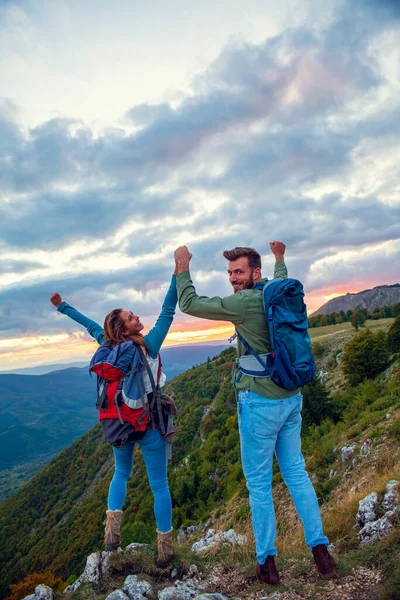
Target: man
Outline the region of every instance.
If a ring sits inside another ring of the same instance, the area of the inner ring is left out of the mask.
[[[336,575],[334,562],[327,549],[329,542],[324,534],[317,497],[305,468],[300,442],[302,397],[300,389],[295,392],[283,389],[274,384],[269,377],[254,377],[244,374],[236,378],[235,388],[238,395],[238,416],[242,463],[248,489],[256,547],[257,565],[256,572],[259,579],[268,584],[276,585],[280,582],[274,559],[277,550],[275,546],[276,524],[272,494],[272,468],[274,452],[282,474],[303,524],[306,542],[312,551],[317,567],[323,578],[330,579]],[[252,288],[256,283],[262,281],[260,256],[253,248],[238,248],[222,253],[228,261],[229,280],[235,294],[223,298],[198,296],[191,280],[189,270],[191,255],[185,245],[175,251],[178,299],[181,312],[202,318],[232,322],[241,336],[258,354],[271,352],[268,329],[263,307],[261,290]],[[276,259],[274,277],[287,277],[287,270],[284,261],[285,246],[281,241],[270,242],[270,248]],[[238,356],[244,355],[245,347],[238,338]]]

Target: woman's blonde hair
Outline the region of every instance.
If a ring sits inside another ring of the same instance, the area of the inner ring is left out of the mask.
[[[116,308],[109,313],[105,318],[104,325],[104,330],[106,342],[115,346],[127,341],[131,341],[143,347],[147,353],[148,350],[143,336],[139,333],[134,335],[125,334],[125,323],[121,317],[122,308]]]

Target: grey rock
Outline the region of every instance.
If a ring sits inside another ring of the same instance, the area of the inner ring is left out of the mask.
[[[185,535],[184,530],[181,528],[180,528],[177,536],[177,540],[178,542],[182,542],[184,541],[186,536]]]
[[[392,415],[389,413],[386,414],[386,419],[389,420],[390,420]]]
[[[336,471],[333,469],[331,469],[329,475],[329,479],[333,478],[336,474]]]
[[[387,515],[385,515],[377,520],[372,522],[368,522],[361,530],[358,535],[358,537],[361,546],[369,545],[374,543],[384,536],[387,535],[392,527],[392,524]]]
[[[106,600],[129,600],[128,596],[121,590],[119,589],[110,593],[106,598]]]
[[[376,492],[372,492],[359,502],[359,509],[356,516],[356,528],[361,529],[368,523],[375,521],[376,517],[376,513],[378,502],[378,498]]]
[[[144,580],[140,581],[136,575],[130,575],[126,578],[121,590],[128,596],[130,600],[146,600],[146,597],[153,595],[153,589],[150,583]]]
[[[199,593],[199,588],[192,585],[187,582],[177,580],[173,586],[164,588],[158,592],[158,596],[159,600],[189,600],[193,599],[197,597]]]
[[[367,455],[370,453],[372,444],[372,440],[370,439],[368,439],[364,441],[360,449],[360,455],[366,456]]]
[[[52,589],[44,584],[38,584],[35,589],[35,593],[27,596],[22,600],[53,600],[54,598],[54,594]]]
[[[399,497],[397,489],[399,482],[395,480],[391,480],[386,486],[388,491],[385,494],[382,503],[383,508],[387,511],[395,511],[399,504]]]
[[[342,447],[341,452],[341,458],[344,463],[355,451],[355,446],[353,445],[351,446],[346,446]]]
[[[232,528],[226,532],[217,532],[213,529],[209,529],[204,537],[197,542],[192,545],[192,551],[197,552],[202,552],[218,544],[241,545],[247,540],[246,536],[234,533],[236,532]]]
[[[324,369],[320,369],[318,376],[319,380],[323,383],[326,383],[328,376],[329,373],[325,371],[322,370]]]

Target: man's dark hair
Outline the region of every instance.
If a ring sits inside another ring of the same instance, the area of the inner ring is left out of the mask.
[[[257,267],[261,269],[261,259],[260,255],[257,251],[252,248],[248,247],[236,247],[231,250],[227,250],[223,252],[223,256],[229,261],[235,261],[242,257],[247,257],[249,267],[253,270]]]

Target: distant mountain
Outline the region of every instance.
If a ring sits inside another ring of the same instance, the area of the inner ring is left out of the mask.
[[[13,370],[0,371],[0,375],[8,374],[23,375],[41,375],[49,373],[54,371],[71,368],[82,368],[88,365],[88,360],[83,362],[65,363],[57,363],[46,365],[41,365],[34,367],[17,369]]]
[[[343,296],[337,297],[329,301],[312,313],[312,316],[323,314],[327,315],[336,312],[351,310],[358,310],[364,308],[371,311],[376,308],[380,309],[393,304],[400,302],[400,283],[390,285],[385,285],[379,286],[356,293],[349,293]]]
[[[218,355],[223,350],[229,347],[229,344],[211,345],[199,345],[168,347],[162,350],[163,371],[166,373],[168,380],[184,372],[188,369],[195,365],[198,365],[204,362],[209,358],[212,358]]]
[[[4,499],[24,483],[41,468],[55,455],[73,442],[97,423],[98,415],[95,406],[95,379],[89,376],[88,368],[59,368],[63,365],[57,365],[59,370],[40,375],[0,374],[0,501]],[[220,353],[226,346],[211,346],[195,345],[167,348],[162,351],[163,369],[169,380],[194,366],[202,363]],[[46,365],[51,368],[55,365]]]
[[[69,368],[42,375],[0,375],[0,471],[35,459],[54,456],[97,423],[97,413],[95,409],[95,380],[89,377],[87,369],[77,368]]]

